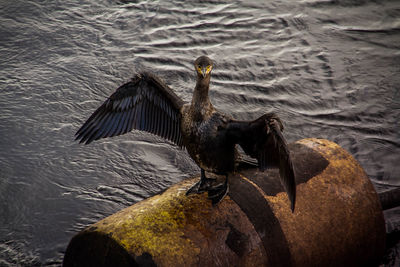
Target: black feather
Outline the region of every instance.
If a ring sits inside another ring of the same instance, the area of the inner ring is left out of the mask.
[[[129,112],[129,116],[127,120],[127,125],[125,130],[124,133],[130,132],[133,128],[133,119],[135,110],[133,109],[131,109],[127,112]]]
[[[142,102],[138,102],[138,103],[136,107],[135,120],[134,128],[139,130],[143,130],[141,128],[141,120],[142,108],[143,104]]]
[[[130,115],[131,113],[131,109],[130,111],[129,109],[125,111],[125,115],[124,122],[123,126],[122,126],[120,134],[123,134],[127,132],[129,130],[127,130],[129,122]]]
[[[122,132],[125,125],[127,114],[128,116],[128,112],[124,111],[122,111],[121,114],[121,118],[115,134],[116,135],[120,135]]]
[[[110,120],[109,124],[105,133],[103,136],[104,137],[111,137],[113,133],[113,130],[118,119],[118,114],[117,112],[113,112],[112,117]]]
[[[285,139],[282,134],[281,130],[283,127],[279,118],[274,114],[268,113],[253,121],[233,121],[229,122],[227,128],[227,137],[229,141],[240,145],[246,154],[257,159],[260,171],[262,171],[273,166],[279,168],[281,181],[290,199],[292,210],[294,209],[296,194],[296,188],[294,172],[289,150]]]
[[[109,121],[111,121],[112,117],[113,114],[107,113],[105,117],[102,119],[102,123],[98,125],[98,128],[100,129],[97,130],[95,135],[94,135],[92,140],[97,140],[102,137],[103,137],[108,127],[107,126]]]
[[[175,124],[180,125],[180,112],[183,102],[179,97],[175,95],[171,89],[157,77],[148,73],[142,73],[137,75],[129,82],[122,85],[95,111],[76,133],[76,140],[88,144],[94,140],[101,138],[114,136],[126,133],[134,129],[147,131],[158,135],[180,145],[180,127],[175,127]]]
[[[162,124],[161,115],[162,114],[160,109],[157,105],[156,110],[156,132],[155,130],[156,135],[162,136],[161,135],[161,130],[162,127],[161,122]]]
[[[143,101],[142,108],[141,117],[140,119],[141,123],[140,130],[147,131],[147,123],[146,118],[147,105],[146,101]]]
[[[149,122],[150,120],[149,124],[150,124],[149,128],[149,132],[153,133],[154,135],[155,131],[155,113],[154,106],[152,103],[151,106],[149,108]]]

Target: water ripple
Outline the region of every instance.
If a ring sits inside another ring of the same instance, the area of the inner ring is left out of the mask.
[[[126,135],[96,142],[85,147],[73,142],[74,133],[96,107],[120,85],[130,79],[136,71],[146,70],[155,72],[185,100],[190,101],[194,86],[193,61],[198,55],[207,54],[215,61],[210,91],[213,104],[219,109],[239,119],[253,119],[267,111],[277,112],[285,122],[285,135],[290,142],[307,137],[321,137],[337,142],[355,156],[380,191],[384,185],[399,185],[400,128],[398,122],[400,109],[399,92],[399,23],[400,5],[395,1],[284,1],[272,2],[250,1],[187,1],[158,2],[144,1],[82,1],[78,4],[66,2],[15,1],[0,3],[0,67],[0,169],[0,198],[5,216],[1,216],[0,243],[0,265],[56,265],[60,263],[66,246],[72,235],[94,222],[136,202],[155,194],[186,177],[198,174],[199,170],[185,152],[155,136],[135,131]]]

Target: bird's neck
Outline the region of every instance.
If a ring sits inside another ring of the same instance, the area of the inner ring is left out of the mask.
[[[198,77],[197,80],[195,88],[193,94],[192,102],[192,106],[208,107],[211,103],[208,96],[209,88],[210,76],[206,77],[207,78]]]
[[[193,93],[193,99],[192,97],[191,107],[195,120],[197,120],[201,121],[207,118],[212,113],[213,109],[213,107],[208,96],[209,86],[210,77],[209,76],[205,78],[199,77],[197,79],[196,86]]]

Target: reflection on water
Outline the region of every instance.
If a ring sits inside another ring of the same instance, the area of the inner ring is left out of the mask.
[[[74,133],[95,108],[116,88],[131,77],[136,70],[151,70],[161,77],[186,101],[190,99],[194,83],[192,63],[197,56],[207,54],[216,62],[210,93],[215,107],[239,119],[250,119],[273,109],[285,120],[287,140],[292,141],[308,137],[320,137],[335,141],[352,153],[364,168],[378,190],[382,191],[400,185],[400,127],[398,122],[400,110],[399,75],[400,49],[400,4],[396,1],[299,1],[249,2],[194,1],[162,3],[150,1],[83,1],[79,4],[63,2],[12,1],[0,4],[0,65],[0,149],[0,211],[0,265],[59,265],[68,242],[75,233],[89,224],[156,193],[185,178],[198,173],[198,169],[185,152],[156,137],[137,132],[83,146],[73,142]],[[389,217],[393,225],[400,217],[398,211]]]

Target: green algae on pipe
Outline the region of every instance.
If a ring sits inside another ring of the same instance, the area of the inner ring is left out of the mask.
[[[336,144],[322,139],[304,139],[290,145],[295,168],[298,195],[295,213],[290,212],[290,204],[286,194],[280,184],[277,170],[269,170],[261,173],[256,169],[242,170],[230,179],[230,193],[219,205],[213,207],[205,194],[189,196],[185,196],[186,189],[193,183],[193,179],[186,180],[173,186],[164,192],[118,212],[94,224],[75,236],[70,242],[64,258],[64,266],[316,266],[361,265],[377,261],[383,255],[385,240],[385,227],[379,199],[371,183],[359,164],[350,154]]]

